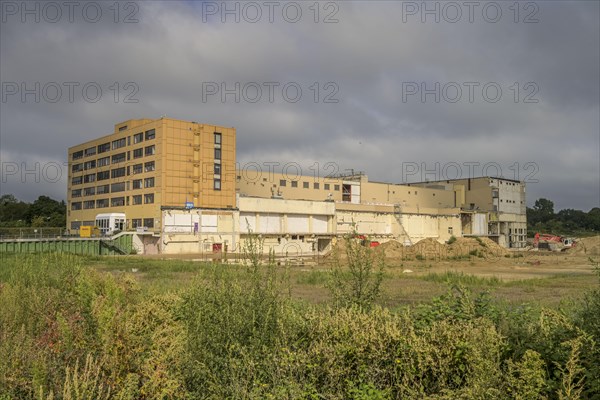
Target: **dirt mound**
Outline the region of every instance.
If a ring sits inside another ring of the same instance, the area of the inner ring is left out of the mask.
[[[570,254],[584,255],[595,256],[600,256],[600,236],[594,236],[592,237],[584,238],[577,240],[575,247],[568,250]]]
[[[484,258],[497,257],[503,256],[510,253],[509,250],[502,247],[487,237],[476,238],[470,237],[465,237],[461,238],[457,238],[455,242],[448,246],[449,254],[450,257],[462,257],[472,255],[476,255]]]
[[[405,246],[401,243],[395,240],[391,240],[381,244],[373,249],[376,254],[384,253],[386,259],[395,261],[400,260],[437,260],[470,257],[476,257],[488,259],[498,258],[510,253],[510,251],[500,246],[488,238],[458,238],[451,245],[443,244],[432,238],[425,238],[410,246]],[[326,259],[335,259],[336,253],[341,262],[347,260],[346,248],[346,244],[344,240],[338,240],[329,253],[323,257]]]
[[[375,252],[384,252],[387,259],[388,258],[402,258],[406,255],[407,248],[399,242],[395,240],[390,240],[390,241],[383,243],[375,248]]]
[[[433,258],[445,258],[445,254],[447,253],[447,246],[438,242],[437,240],[430,238],[425,238],[414,244],[411,248],[414,253],[428,259]]]

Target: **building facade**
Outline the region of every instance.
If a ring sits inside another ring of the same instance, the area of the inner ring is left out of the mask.
[[[215,126],[165,118],[130,120],[115,125],[113,133],[67,149],[69,162],[67,228],[76,233],[81,225],[94,225],[96,215],[102,213],[120,212],[126,214],[126,229],[142,228],[159,231],[162,223],[161,207],[200,207],[210,209],[235,209],[235,170],[236,132],[234,128]]]
[[[526,237],[525,186],[522,182],[487,177],[459,180],[402,184],[369,181],[368,176],[362,173],[323,177],[236,169],[236,130],[232,128],[164,118],[129,120],[116,124],[112,133],[68,149],[69,168],[67,226],[76,235],[81,226],[94,226],[98,215],[120,215],[126,222],[117,229],[136,233],[133,241],[141,253],[206,253],[224,251],[239,252],[250,233],[260,234],[265,242],[265,251],[273,250],[278,253],[317,254],[327,251],[335,237],[355,232],[381,242],[396,240],[408,246],[428,237],[443,242],[454,236],[487,236],[506,247],[524,247]]]
[[[502,246],[510,248],[522,248],[526,246],[527,230],[526,207],[526,187],[524,182],[509,179],[493,177],[478,177],[473,178],[409,184],[414,186],[452,191],[456,193],[456,204],[461,210],[461,218],[463,222],[463,231],[464,235],[488,236]]]

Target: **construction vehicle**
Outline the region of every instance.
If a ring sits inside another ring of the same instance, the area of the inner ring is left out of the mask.
[[[372,248],[380,245],[380,242],[376,241],[372,241],[368,239],[365,235],[359,235],[356,237],[360,240],[360,244],[363,246]]]
[[[560,251],[564,251],[576,245],[575,239],[556,235],[536,233],[534,237],[534,243],[533,241],[534,248],[560,252]]]

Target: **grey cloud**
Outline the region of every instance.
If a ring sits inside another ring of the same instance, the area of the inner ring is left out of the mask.
[[[538,197],[551,197],[558,207],[592,208],[600,203],[599,164],[599,4],[595,2],[539,2],[539,24],[515,24],[508,13],[495,25],[479,19],[473,23],[420,23],[417,17],[402,23],[402,2],[339,2],[338,24],[315,24],[308,12],[300,22],[221,23],[217,17],[203,23],[200,4],[191,2],[139,2],[138,24],[113,23],[108,17],[96,23],[23,24],[10,20],[0,26],[0,71],[2,81],[51,82],[98,82],[105,91],[100,102],[22,103],[13,99],[0,104],[1,161],[66,161],[66,147],[110,132],[114,123],[131,118],[167,116],[237,127],[238,131],[238,156],[240,163],[272,161],[300,163],[306,171],[315,163],[335,162],[341,169],[365,170],[373,180],[402,181],[402,163],[499,162],[505,172],[514,163],[536,162],[540,183],[530,184],[527,199],[532,202]],[[478,97],[475,102],[420,102],[416,96],[403,103],[402,82],[498,82],[503,90],[503,99],[493,104]],[[203,103],[202,83],[299,82],[304,92],[300,102],[288,103],[278,94],[275,102],[220,102],[217,95]],[[64,198],[67,184],[65,178],[58,183],[3,182],[1,190],[30,200],[43,192]],[[339,86],[338,104],[313,103],[310,87],[315,82],[321,85],[333,81]],[[138,103],[113,102],[110,84],[131,82],[139,85]],[[539,86],[538,103],[513,102],[510,84],[534,82]]]

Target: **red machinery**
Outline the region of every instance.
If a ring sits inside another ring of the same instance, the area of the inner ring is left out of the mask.
[[[536,233],[534,237],[534,243],[533,241],[534,248],[551,250],[552,251],[563,251],[567,249],[575,246],[576,242],[572,238],[568,238],[550,234],[544,234]]]

